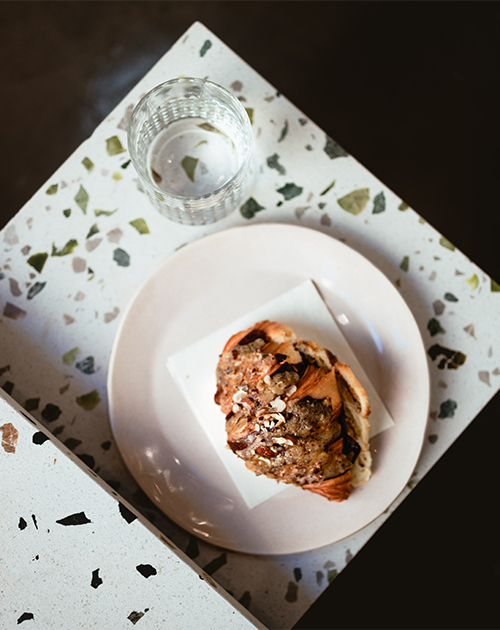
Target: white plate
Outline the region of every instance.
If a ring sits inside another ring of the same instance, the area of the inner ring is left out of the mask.
[[[414,470],[422,445],[428,415],[430,387],[427,358],[417,324],[403,299],[387,278],[361,255],[335,239],[314,230],[290,225],[261,224],[229,229],[204,238],[179,250],[157,269],[136,293],[121,321],[112,351],[108,377],[110,419],[116,442],[129,470],[153,502],[180,526],[218,546],[249,553],[268,554],[297,553],[330,544],[356,532],[382,514],[404,488]],[[355,489],[347,502],[335,503],[293,486],[251,510],[245,504],[166,367],[166,358],[306,280],[313,280],[396,423],[371,441],[374,459],[372,479],[363,488]]]

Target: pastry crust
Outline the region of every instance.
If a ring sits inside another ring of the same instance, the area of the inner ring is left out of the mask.
[[[225,415],[228,446],[257,476],[262,474],[280,481],[296,485],[333,501],[342,501],[348,498],[353,487],[369,480],[371,473],[371,457],[369,447],[369,402],[365,391],[349,367],[314,341],[298,339],[293,330],[278,322],[264,320],[232,336],[225,345],[216,370],[217,386],[215,400]]]

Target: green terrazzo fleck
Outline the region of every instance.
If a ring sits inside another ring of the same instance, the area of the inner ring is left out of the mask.
[[[146,222],[143,218],[138,218],[129,222],[131,226],[135,228],[140,234],[147,234],[151,233]]]
[[[68,218],[71,214],[71,209],[69,208],[64,210],[63,211],[63,215]]]
[[[327,573],[327,579],[329,584],[337,577],[338,573],[339,572],[335,569],[329,569]]]
[[[440,411],[438,417],[441,419],[454,417],[457,406],[457,402],[451,399],[449,399],[440,404]]]
[[[347,157],[348,153],[330,137],[326,135],[325,138],[325,144],[323,148],[324,151],[330,159],[334,159],[342,157]]]
[[[479,285],[479,279],[477,275],[478,274],[475,274],[469,278],[466,279],[466,281],[470,286],[471,290],[476,290]]]
[[[455,246],[446,238],[445,237],[441,237],[439,241],[439,244],[443,247],[449,249],[450,251],[454,251],[455,250]]]
[[[93,162],[88,157],[84,157],[81,162],[84,167],[90,172],[92,172],[95,166]]]
[[[186,174],[193,183],[195,180],[195,170],[198,163],[199,159],[187,155],[182,159],[181,164]]]
[[[279,163],[280,156],[276,153],[273,154],[273,155],[267,158],[266,162],[268,167],[275,170],[281,175],[285,175],[286,171],[284,167]]]
[[[500,284],[499,284],[495,281],[492,278],[491,281],[491,285],[490,283],[491,292],[500,292]]]
[[[225,137],[227,137],[225,133],[224,133],[208,121],[205,121],[205,122],[197,124],[198,127],[206,131],[210,132],[217,133]]]
[[[103,216],[110,216],[114,214],[118,209],[116,208],[115,210],[109,211],[101,209],[95,209],[94,212],[95,216],[98,217],[102,215]]]
[[[81,184],[77,193],[73,199],[83,212],[85,215],[86,213],[89,200],[89,196],[87,192]]]
[[[77,239],[70,239],[59,251],[55,246],[55,244],[52,244],[52,249],[51,256],[57,256],[61,257],[72,253],[78,245]]]
[[[320,194],[320,196],[324,196],[325,195],[335,186],[336,180],[333,180]]]
[[[130,266],[130,257],[128,253],[124,250],[120,248],[116,248],[113,253],[113,259],[119,266],[126,267]]]
[[[404,202],[401,202],[399,206],[398,205],[398,210],[401,211],[405,211],[409,209],[409,205]]]
[[[41,273],[48,257],[48,253],[44,252],[42,253],[38,253],[31,256],[27,261],[30,265],[40,273]]]
[[[92,391],[76,398],[76,402],[80,407],[86,411],[92,411],[101,401],[100,395],[96,389]]]
[[[338,200],[338,204],[346,211],[354,215],[361,214],[370,198],[368,188],[362,188],[353,191]]]
[[[57,193],[58,189],[58,184],[52,184],[45,191],[47,195],[54,195]]]
[[[118,136],[116,135],[106,139],[106,150],[109,156],[114,156],[121,153],[125,152],[127,150],[123,146]]]
[[[249,107],[244,109],[246,111],[250,121],[251,125],[253,125],[254,117],[254,108]]]
[[[404,272],[408,272],[409,268],[409,263],[410,259],[409,256],[404,256],[404,257],[400,265],[400,270],[401,268]]]
[[[240,207],[240,212],[244,218],[249,219],[253,218],[257,212],[264,210],[265,208],[259,204],[255,199],[251,197]]]
[[[284,186],[277,190],[278,193],[282,194],[285,200],[287,201],[298,196],[303,192],[303,188],[298,186],[293,183],[288,183]]]
[[[437,334],[442,334],[446,332],[442,327],[439,321],[435,318],[431,318],[428,323],[427,327],[429,331],[431,336],[435,336]]]
[[[65,365],[70,366],[73,364],[76,359],[77,355],[81,353],[81,349],[78,347],[74,347],[63,355],[62,357],[62,361]]]
[[[372,213],[375,214],[381,213],[385,211],[386,209],[386,201],[385,196],[383,191],[382,191],[375,196],[373,202],[373,209]]]
[[[86,239],[88,239],[92,237],[94,235],[99,232],[99,229],[97,223],[94,223],[87,234]]]
[[[281,130],[280,135],[278,139],[278,143],[283,141],[288,134],[289,128],[288,120],[285,120],[284,124]]]

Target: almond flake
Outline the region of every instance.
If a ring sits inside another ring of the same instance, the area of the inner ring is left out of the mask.
[[[279,412],[284,411],[286,407],[286,403],[279,397],[272,401],[271,401],[270,405],[275,411]]]
[[[293,442],[290,440],[286,438],[282,437],[275,437],[277,438],[273,438],[273,442],[280,445],[284,445],[293,446]]]
[[[232,400],[236,403],[241,403],[243,399],[247,397],[247,393],[244,390],[240,389],[233,395]]]
[[[274,413],[276,414],[272,414],[272,418],[279,423],[284,423],[285,421],[285,420],[284,416],[280,413]]]

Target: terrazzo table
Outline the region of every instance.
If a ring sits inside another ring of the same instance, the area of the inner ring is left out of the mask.
[[[0,367],[2,448],[0,452],[2,515],[0,526],[2,541],[12,541],[11,554],[2,554],[2,574],[11,576],[1,587],[0,618],[6,628],[29,620],[35,628],[86,627],[100,623],[113,629],[139,623],[139,627],[223,627],[230,622],[238,627],[290,628],[412,490],[494,394],[500,386],[499,334],[494,325],[500,297],[500,286],[477,267],[248,66],[202,25],[196,22],[2,231],[0,271],[2,353]],[[249,556],[216,548],[181,531],[148,500],[122,464],[109,427],[106,378],[111,349],[120,319],[134,292],[159,265],[182,246],[229,227],[267,222],[295,224],[315,229],[345,242],[375,264],[394,283],[416,317],[429,358],[431,385],[430,411],[423,451],[410,483],[388,510],[366,528],[337,543],[305,553],[282,556]],[[206,76],[234,91],[252,116],[256,149],[256,177],[248,200],[232,216],[208,227],[181,226],[163,218],[148,204],[126,152],[126,126],[133,104],[152,86],[177,75]],[[203,605],[203,623],[197,616]]]

